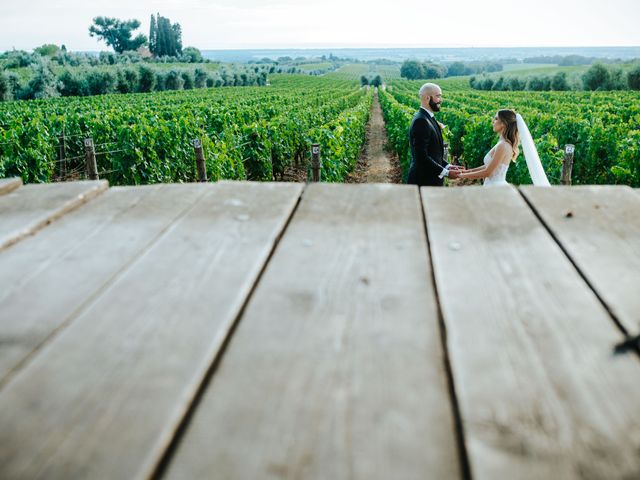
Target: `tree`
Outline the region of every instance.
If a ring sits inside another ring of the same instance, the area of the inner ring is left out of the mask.
[[[628,86],[633,90],[640,90],[640,66],[638,66],[628,72],[627,77]]]
[[[152,13],[151,15],[150,23],[149,46],[149,50],[153,55],[157,49],[157,25],[155,17]]]
[[[423,64],[423,77],[420,78],[430,79],[443,78],[446,74],[446,67],[440,65],[434,64]]]
[[[168,18],[161,16],[158,12],[157,17],[151,16],[149,48],[152,54],[157,57],[161,57],[165,56],[176,57],[182,53],[181,27],[178,23],[172,24]]]
[[[113,48],[116,53],[121,53],[127,50],[136,50],[141,46],[147,44],[147,39],[145,35],[140,34],[133,39],[131,38],[134,30],[140,27],[140,23],[137,19],[124,21],[114,18],[104,17],[100,16],[93,19],[94,23],[89,29],[89,33],[91,37],[95,36],[104,41],[109,46]]]
[[[153,91],[156,86],[156,76],[154,70],[149,67],[144,65],[140,65],[139,70],[139,92],[149,92]]]
[[[568,85],[566,72],[557,72],[553,77],[551,81],[551,89],[557,91],[565,91],[570,89]]]
[[[194,47],[185,47],[182,53],[182,60],[186,61],[190,63],[202,63],[204,60],[200,51],[200,50]]]
[[[56,55],[60,50],[60,49],[57,45],[51,44],[45,44],[41,46],[34,49],[34,53],[43,56],[47,56],[52,57]]]
[[[2,71],[0,71],[0,101],[2,101],[9,100],[10,96],[9,91],[10,93],[9,82],[8,80]]]
[[[609,71],[607,69],[603,64],[597,63],[592,65],[582,77],[585,90],[604,90],[610,81]]]
[[[46,58],[42,58],[34,67],[34,74],[31,78],[27,86],[24,94],[24,98],[29,99],[37,99],[55,97],[61,96],[58,90],[59,82],[51,67],[50,61]]]
[[[453,62],[448,68],[448,76],[461,76],[466,74],[466,68],[464,63],[460,62]]]
[[[406,60],[401,67],[401,77],[406,78],[411,80],[416,79],[424,78],[424,72],[422,63],[418,61],[414,60]]]

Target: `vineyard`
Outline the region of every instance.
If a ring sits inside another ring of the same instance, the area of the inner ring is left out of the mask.
[[[342,182],[355,165],[363,144],[374,91],[359,86],[361,75],[383,74],[388,86],[379,93],[390,142],[397,152],[406,175],[410,161],[407,133],[411,119],[419,105],[417,92],[423,81],[401,80],[395,67],[359,64],[346,66],[324,76],[275,75],[267,87],[241,87],[12,102],[0,104],[0,177],[19,176],[26,182],[46,182],[83,177],[85,169],[84,138],[93,138],[99,175],[114,185],[193,181],[197,178],[193,142],[200,139],[209,179],[279,180],[292,165],[307,165],[312,142],[321,144],[323,181]],[[636,92],[482,92],[471,89],[466,78],[440,80],[444,95],[443,107],[437,118],[446,125],[444,132],[451,154],[470,167],[477,166],[496,140],[490,120],[499,108],[513,108],[523,115],[530,129],[551,183],[559,183],[564,144],[575,144],[573,184],[627,184],[640,187],[640,94]],[[508,171],[507,181],[515,184],[530,183],[526,163],[520,158]]]
[[[98,173],[112,184],[138,184],[193,181],[196,177],[193,141],[198,138],[202,143],[208,175],[211,180],[229,179],[270,180],[281,177],[287,165],[306,160],[311,143],[321,143],[324,181],[341,181],[354,165],[361,148],[373,94],[371,90],[359,88],[358,82],[336,78],[328,80],[301,76],[285,75],[273,78],[271,86],[211,89],[143,94],[54,99],[0,104],[0,177],[19,176],[26,182],[46,182],[81,176],[84,171],[84,138],[92,138],[96,151]]]
[[[466,78],[438,81],[443,90],[443,103],[438,119],[447,126],[443,133],[450,146],[450,155],[458,157],[469,167],[479,166],[485,154],[498,139],[492,130],[491,118],[499,108],[512,108],[521,113],[528,125],[551,183],[559,183],[563,159],[562,147],[566,144],[575,144],[575,159],[573,173],[573,184],[627,184],[640,187],[640,92],[481,92],[470,90]],[[411,161],[407,133],[413,115],[419,106],[418,90],[423,81],[393,80],[380,97],[390,142],[399,155],[405,176]],[[531,183],[522,154],[508,172],[507,181],[516,184]]]

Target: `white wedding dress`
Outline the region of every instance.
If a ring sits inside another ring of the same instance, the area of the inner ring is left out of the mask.
[[[496,167],[491,176],[484,178],[483,186],[490,186],[507,185],[506,176],[508,169],[509,165],[502,163]],[[484,165],[488,165],[493,158],[495,147],[487,153],[483,159]]]

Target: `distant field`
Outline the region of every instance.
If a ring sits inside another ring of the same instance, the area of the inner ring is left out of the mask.
[[[310,71],[319,70],[326,70],[332,68],[333,64],[329,62],[322,62],[324,63],[319,63],[303,64],[296,67],[300,69],[300,70],[308,72]]]
[[[362,75],[371,78],[380,75],[383,79],[384,82],[400,78],[400,67],[392,65],[355,64],[349,64],[343,66],[336,71],[329,74],[329,76],[346,80],[359,80]]]
[[[546,74],[544,75],[554,74],[560,72],[564,72],[568,75],[578,73],[582,73],[588,69],[590,65],[572,66],[562,66],[546,64],[514,64],[510,65],[505,65],[503,72],[495,72],[490,75],[513,74],[519,76],[532,74],[535,75]]]
[[[143,65],[151,66],[155,68],[164,70],[179,69],[190,69],[199,68],[204,69],[208,71],[218,71],[225,64],[216,63],[179,63],[148,63]]]
[[[517,71],[528,70],[541,69],[548,68],[554,66],[549,64],[540,64],[520,63],[515,64],[508,64],[504,65],[503,72]]]

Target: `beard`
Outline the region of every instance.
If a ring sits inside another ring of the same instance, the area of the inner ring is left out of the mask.
[[[439,112],[440,110],[440,103],[437,103],[432,100],[434,99],[430,99],[429,101],[429,105],[431,108],[433,112]]]

